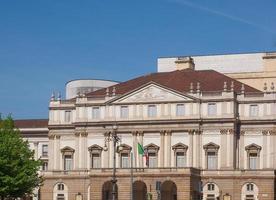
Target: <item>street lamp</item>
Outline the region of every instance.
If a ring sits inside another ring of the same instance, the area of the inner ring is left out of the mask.
[[[117,183],[116,176],[116,151],[119,152],[120,152],[122,147],[120,146],[118,146],[118,149],[116,148],[117,144],[121,142],[121,140],[118,136],[117,134],[117,130],[118,128],[116,124],[115,123],[112,127],[112,132],[109,132],[105,134],[105,144],[103,150],[106,151],[108,150],[108,148],[106,144],[106,142],[108,142],[112,141],[113,143],[113,166],[112,181],[111,179],[112,185],[112,200],[116,200],[116,192],[117,194],[116,187],[116,181]]]

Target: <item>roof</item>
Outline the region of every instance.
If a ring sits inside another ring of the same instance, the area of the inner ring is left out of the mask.
[[[197,70],[185,69],[183,70],[178,70],[170,72],[153,73],[135,78],[115,85],[110,87],[109,88],[109,92],[112,93],[112,88],[115,87],[116,89],[116,95],[121,95],[125,94],[142,86],[150,82],[154,82],[182,93],[186,93],[190,91],[190,86],[192,82],[195,91],[196,87],[198,81],[200,84],[200,90],[203,92],[208,92],[221,91],[223,90],[224,82],[228,82],[226,83],[229,90],[232,80],[234,84],[234,92],[241,92],[242,83],[236,80],[216,71],[212,70]],[[87,94],[87,96],[98,96],[105,95],[107,89],[101,89]],[[244,84],[245,93],[246,92],[258,93],[262,91],[260,91],[248,85]]]
[[[48,126],[48,121],[50,120],[46,119],[27,119],[25,120],[14,120],[15,127],[18,128],[47,128]]]

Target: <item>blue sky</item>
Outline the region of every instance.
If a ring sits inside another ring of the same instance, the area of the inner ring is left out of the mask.
[[[99,0],[12,0],[6,1],[0,0],[0,112],[4,115],[11,113],[14,118],[48,118],[48,104],[52,91],[61,91],[64,97],[65,83],[71,79],[88,78],[108,79],[122,81],[147,73],[155,72],[157,58],[164,56],[210,54],[269,51],[276,50],[276,0],[233,0],[229,1],[223,0],[119,0],[115,1]]]

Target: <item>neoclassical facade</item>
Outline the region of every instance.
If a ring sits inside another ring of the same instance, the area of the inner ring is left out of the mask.
[[[159,73],[155,73],[136,78],[110,87],[65,100],[52,96],[49,107],[47,169],[42,172],[45,179],[44,184],[40,189],[40,199],[45,200],[69,200],[73,199],[92,200],[111,200],[111,182],[113,162],[113,152],[116,151],[117,199],[122,200],[130,199],[131,189],[131,181],[133,181],[133,195],[135,200],[151,199],[176,200],[194,200],[198,199],[211,200],[223,199],[242,200],[275,200],[275,179],[274,170],[276,166],[276,94],[273,87],[270,91],[263,92],[243,84],[220,73],[210,70],[195,71],[190,69]],[[112,144],[106,137],[115,131],[121,140],[115,150]],[[138,143],[142,145],[148,156],[147,165],[144,157],[138,153]],[[133,179],[130,178],[132,169]]]

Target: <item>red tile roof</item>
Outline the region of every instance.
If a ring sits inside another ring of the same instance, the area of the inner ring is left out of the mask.
[[[15,127],[20,128],[47,128],[48,126],[48,121],[50,120],[46,119],[28,119],[24,120],[15,120],[14,119]]]
[[[166,72],[156,73],[149,74],[114,85],[116,89],[116,94],[122,95],[138,88],[150,82],[154,82],[177,91],[180,92],[186,93],[190,91],[190,84],[193,83],[194,92],[196,89],[197,82],[201,83],[200,84],[200,89],[202,92],[223,91],[224,82],[227,82],[227,87],[230,91],[230,87],[232,80],[234,83],[234,92],[241,92],[242,83],[223,74],[213,70],[199,70],[197,71],[189,69],[183,70],[178,70],[170,72]],[[98,96],[105,95],[107,89],[102,89],[87,94],[87,96]],[[260,91],[250,86],[244,84],[245,92],[255,92],[259,93]],[[113,86],[109,87],[109,92],[111,95]]]

